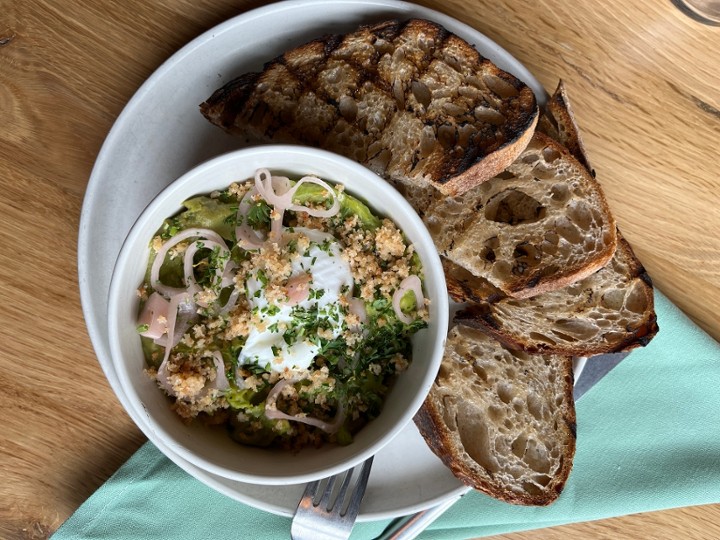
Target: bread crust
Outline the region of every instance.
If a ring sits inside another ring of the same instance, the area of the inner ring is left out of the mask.
[[[535,96],[529,87],[482,56],[471,45],[434,22],[421,19],[411,19],[403,22],[393,20],[362,27],[350,34],[325,36],[290,50],[266,64],[262,72],[245,74],[215,91],[200,107],[202,114],[213,123],[251,143],[291,142],[324,148],[347,156],[367,166],[390,181],[405,181],[421,186],[429,183],[445,194],[456,195],[496,175],[512,162],[528,143],[536,126],[539,113]],[[373,109],[373,116],[364,115],[367,106]]]
[[[549,121],[537,124],[543,127],[542,131],[566,147],[571,154],[595,177],[595,172],[590,163],[587,153],[563,80],[560,79],[555,91],[548,101],[543,116]]]

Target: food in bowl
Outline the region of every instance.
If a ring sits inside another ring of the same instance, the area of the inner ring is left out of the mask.
[[[142,302],[137,324],[150,374],[172,401],[172,407],[183,419],[227,426],[231,437],[242,444],[296,449],[328,443],[348,444],[359,430],[380,413],[387,392],[411,361],[411,336],[428,325],[427,301],[422,289],[423,267],[415,250],[392,220],[376,215],[366,204],[344,191],[343,187],[310,175],[294,180],[259,168],[251,181],[233,183],[226,189],[187,200],[181,213],[167,219],[151,241],[151,255],[144,282],[138,290]]]

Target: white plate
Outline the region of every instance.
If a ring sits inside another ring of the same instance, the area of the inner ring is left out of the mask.
[[[124,238],[143,209],[164,187],[200,162],[240,146],[239,140],[225,134],[201,117],[198,107],[214,90],[241,73],[261,68],[262,64],[288,48],[323,34],[347,32],[361,24],[392,18],[422,17],[434,20],[476,46],[481,53],[528,84],[542,102],[546,95],[538,81],[512,56],[492,41],[463,23],[437,12],[412,4],[390,0],[291,0],[253,10],[219,25],[194,40],[171,57],[145,82],[121,113],[101,149],[88,185],[81,215],[78,254],[79,280],[83,310],[91,340],[106,376],[121,401],[126,404],[111,364],[108,344],[106,302],[112,270]],[[428,449],[412,423],[376,456],[360,521],[384,519],[419,511],[467,491]],[[299,485],[276,487],[251,485],[219,478],[199,470],[165,448],[160,450],[191,475],[230,497],[259,508],[282,515],[292,515],[303,488]]]

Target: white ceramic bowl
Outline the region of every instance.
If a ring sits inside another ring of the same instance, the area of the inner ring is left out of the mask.
[[[448,322],[448,300],[444,276],[438,254],[423,223],[402,196],[369,170],[336,154],[298,146],[264,146],[235,151],[213,159],[189,171],[159,194],[136,221],[124,243],[114,269],[108,301],[108,331],[113,365],[128,403],[127,412],[151,441],[164,443],[159,447],[170,449],[189,462],[204,470],[230,479],[257,484],[287,484],[305,482],[331,475],[358,464],[378,451],[400,432],[416,413],[429,390],[440,365]],[[408,370],[402,374],[387,397],[382,414],[362,429],[348,446],[326,445],[319,449],[305,449],[297,453],[250,447],[233,442],[224,430],[208,428],[199,424],[185,425],[170,408],[168,398],[144,372],[145,364],[136,327],[136,319],[139,305],[136,290],[143,280],[149,255],[149,242],[164,219],[182,210],[182,202],[194,196],[225,188],[233,182],[252,178],[256,169],[263,167],[297,177],[313,173],[322,179],[344,184],[347,192],[363,198],[379,215],[391,217],[414,245],[424,267],[426,295],[430,298],[430,325],[413,336],[413,360]]]

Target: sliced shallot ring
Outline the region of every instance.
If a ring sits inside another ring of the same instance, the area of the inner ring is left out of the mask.
[[[273,206],[278,212],[289,208],[292,204],[292,195],[295,192],[291,189],[291,182],[287,177],[272,176],[268,169],[263,168],[256,171],[255,176],[255,188],[267,203]]]
[[[169,311],[169,301],[164,298],[157,292],[153,292],[144,304],[143,309],[138,319],[138,325],[148,325],[148,330],[140,332],[141,336],[153,339],[158,339],[167,333],[167,322]]]
[[[275,208],[275,212],[279,215],[271,218],[271,230],[269,236],[269,240],[275,243],[279,243],[282,238],[283,232],[283,227],[282,223],[285,209],[281,209]]]
[[[225,288],[234,284],[234,279],[235,275],[234,271],[237,269],[237,265],[234,261],[230,260],[227,265],[225,265],[222,277],[221,284],[221,288]]]
[[[326,189],[333,198],[333,203],[329,209],[317,209],[309,208],[303,205],[297,205],[293,204],[287,208],[292,211],[299,211],[304,212],[314,217],[320,217],[325,218],[334,216],[340,211],[340,202],[338,196],[330,185],[317,177],[311,176],[305,176],[298,181],[288,193],[289,194],[291,201],[300,186],[304,183],[310,183],[318,185]]]
[[[197,316],[196,307],[195,303],[191,301],[187,303],[181,301],[178,306],[174,328],[172,336],[164,335],[154,341],[154,343],[165,348],[169,342],[171,347],[177,345],[187,330],[193,323]]]
[[[164,358],[157,371],[156,380],[161,388],[166,391],[168,395],[175,396],[175,392],[168,380],[169,372],[167,367],[171,351],[177,342],[175,340],[177,335],[176,326],[178,312],[183,304],[187,304],[192,307],[193,305],[190,294],[186,292],[184,292],[174,296],[170,299],[168,311],[167,330],[168,336],[173,336],[173,339],[166,338]]]
[[[297,379],[284,379],[273,386],[266,399],[265,411],[265,415],[268,419],[275,420],[286,420],[300,422],[317,427],[330,434],[337,432],[345,421],[345,407],[341,404],[339,405],[335,416],[331,422],[328,422],[312,417],[296,415],[290,415],[277,409],[277,399],[281,391],[288,385],[299,381]]]
[[[210,385],[210,388],[214,388],[220,391],[224,391],[229,389],[230,385],[226,375],[224,362],[222,355],[219,351],[213,351],[213,360],[216,370],[216,376],[214,380]]]
[[[167,394],[171,396],[175,396],[175,392],[173,388],[170,384],[168,380],[169,372],[167,367],[168,361],[167,357],[163,359],[163,360],[157,371],[156,380],[158,384]]]
[[[160,280],[159,275],[160,269],[165,260],[167,254],[170,249],[181,242],[190,238],[197,237],[216,242],[222,245],[227,249],[227,246],[222,238],[216,232],[209,229],[193,228],[181,231],[164,243],[158,251],[151,267],[150,284],[152,288],[160,293],[168,299],[172,296],[186,292],[186,288],[171,287],[163,284]]]
[[[402,311],[400,304],[403,297],[408,291],[412,291],[415,297],[416,309],[420,309],[424,304],[424,298],[422,290],[422,284],[420,278],[416,275],[410,275],[403,280],[393,295],[392,304],[396,315],[400,321],[406,324],[412,323],[414,319]]]
[[[225,305],[221,307],[218,313],[221,316],[226,314],[230,312],[236,305],[241,293],[240,288],[239,290],[236,286],[231,293]]]
[[[224,242],[222,244],[212,240],[207,240],[202,238],[196,240],[189,245],[185,251],[184,256],[184,280],[187,290],[190,294],[194,294],[200,291],[201,287],[198,285],[194,275],[194,255],[201,249],[213,249],[217,248],[228,258],[222,268],[215,269],[216,275],[222,283],[226,269],[230,265],[229,250]]]
[[[165,346],[165,353],[163,363],[165,363],[169,357],[171,349],[177,344],[184,333],[180,334],[176,329],[176,325],[178,317],[178,313],[182,308],[183,305],[188,306],[194,313],[194,303],[190,294],[186,292],[184,292],[171,297],[169,304],[169,311],[167,325],[167,330],[168,336],[173,336],[172,340],[167,342]]]
[[[242,198],[237,211],[237,225],[235,230],[237,241],[241,248],[248,250],[258,249],[263,246],[264,240],[247,222],[247,217],[251,204],[253,196],[259,193],[254,186]]]

